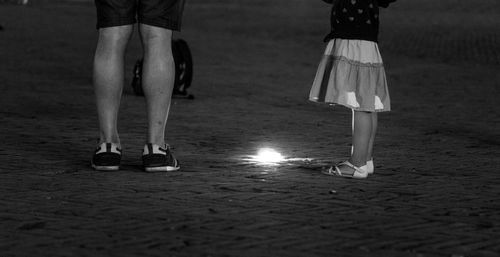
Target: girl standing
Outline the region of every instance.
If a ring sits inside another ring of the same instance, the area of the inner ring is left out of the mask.
[[[377,127],[377,112],[390,111],[390,101],[385,72],[381,56],[378,47],[379,13],[379,7],[386,7],[397,0],[322,0],[332,4],[331,17],[331,32],[324,40],[328,43],[311,89],[309,99],[316,102],[342,105],[352,110],[352,145],[351,156],[348,160],[331,167],[323,173],[330,175],[357,178],[365,178],[374,172],[373,157],[373,145]]]

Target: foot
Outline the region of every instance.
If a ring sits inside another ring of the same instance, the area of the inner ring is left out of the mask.
[[[97,148],[92,158],[91,163],[92,167],[96,170],[103,171],[114,171],[119,170],[120,166],[122,151],[118,145],[113,143],[101,143]]]
[[[158,145],[149,143],[144,146],[142,158],[144,168],[146,172],[172,171],[174,171],[181,169],[179,163],[176,159],[171,152],[169,145],[166,144],[162,147]]]
[[[364,169],[361,167],[354,166],[353,164],[348,161],[343,161],[345,162],[340,163],[337,165],[329,168],[329,170],[324,172],[323,173],[327,175],[335,176],[350,177],[350,178],[363,179],[367,177],[368,176],[368,172]]]

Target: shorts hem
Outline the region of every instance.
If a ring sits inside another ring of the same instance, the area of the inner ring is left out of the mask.
[[[181,26],[180,22],[171,20],[158,21],[158,20],[142,18],[139,18],[139,19],[138,23],[162,28],[176,31],[180,31]]]
[[[111,27],[115,27],[127,25],[132,25],[136,23],[136,20],[134,19],[117,19],[115,20],[103,21],[99,21],[96,25],[96,29],[107,28]]]

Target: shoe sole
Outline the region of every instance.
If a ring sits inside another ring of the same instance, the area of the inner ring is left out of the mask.
[[[100,171],[118,171],[120,167],[118,166],[99,166],[92,164],[92,168],[95,170]]]
[[[180,166],[176,167],[170,166],[163,166],[159,167],[146,167],[143,169],[147,172],[161,172],[176,171],[180,169]]]

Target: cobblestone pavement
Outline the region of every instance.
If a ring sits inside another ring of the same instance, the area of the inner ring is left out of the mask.
[[[182,36],[190,43],[195,60],[194,101],[175,99],[168,125],[168,139],[183,166],[182,172],[147,174],[140,171],[140,152],[144,139],[145,123],[143,98],[134,96],[129,85],[132,66],[141,51],[136,37],[132,41],[127,58],[127,78],[120,118],[120,128],[124,149],[124,165],[120,172],[101,173],[90,170],[89,159],[96,142],[97,127],[91,82],[92,54],[96,39],[94,9],[90,2],[40,1],[27,6],[0,6],[0,23],[4,28],[0,33],[0,133],[2,145],[0,152],[0,256],[390,256],[500,256],[500,175],[499,38],[498,2],[493,0],[474,2],[447,0],[402,1],[383,13],[381,48],[386,63],[394,112],[380,115],[380,127],[376,150],[376,174],[364,181],[326,177],[320,174],[321,168],[346,157],[349,149],[350,114],[347,110],[316,105],[306,101],[310,83],[324,46],[320,40],[328,30],[328,8],[320,1],[213,1],[189,0],[187,6]],[[288,158],[279,166],[263,166],[247,160],[261,147],[274,147]]]

